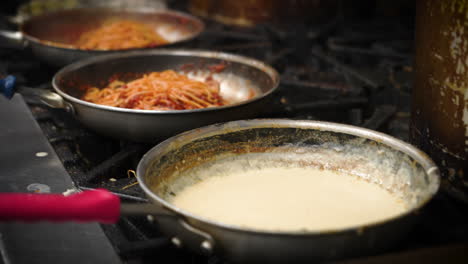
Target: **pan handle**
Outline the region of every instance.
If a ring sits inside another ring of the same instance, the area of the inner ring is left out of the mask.
[[[171,242],[177,247],[182,247],[187,242],[198,246],[197,251],[205,255],[211,255],[213,252],[215,244],[215,240],[210,234],[195,227],[189,224],[187,221],[168,210],[162,207],[157,206],[150,204],[121,204],[120,209],[120,215],[141,215],[161,217],[169,217],[173,221],[177,221],[179,226],[183,229],[175,236],[171,238]]]
[[[0,94],[2,94],[9,99],[12,98],[15,92],[18,92],[24,96],[29,97],[33,97],[39,99],[39,101],[52,108],[56,108],[63,109],[74,114],[74,109],[72,105],[64,100],[59,94],[50,91],[45,89],[41,89],[24,87],[17,87],[15,81],[16,83],[16,79],[13,75],[9,75],[3,79],[0,79]]]
[[[0,221],[24,221],[28,222],[41,221],[47,221],[60,222],[67,221],[90,222],[113,223],[118,221],[120,214],[120,201],[119,197],[103,189],[96,189],[98,190],[86,191],[67,196],[60,194],[42,194],[20,193],[0,193]]]
[[[11,48],[24,49],[27,45],[27,41],[26,41],[22,32],[18,31],[0,30],[0,40],[4,41],[0,41],[1,45],[1,46]]]
[[[205,255],[211,255],[213,252],[215,244],[215,240],[210,234],[195,227],[189,224],[187,221],[168,210],[162,207],[157,206],[150,204],[121,204],[121,215],[141,215],[160,217],[167,217],[172,218],[171,220],[179,222],[177,223],[182,229],[176,236],[172,237],[171,241],[174,245],[178,247],[182,247],[184,243],[188,243],[199,246],[197,250],[201,253]]]
[[[175,215],[160,207],[150,204],[121,204],[120,199],[118,196],[105,189],[95,189],[78,192],[67,196],[61,194],[16,193],[0,193],[0,221],[70,221],[89,222],[114,223],[118,221],[120,215],[148,215],[176,217]]]
[[[37,98],[43,103],[48,106],[52,108],[63,109],[73,114],[75,113],[72,104],[69,103],[64,100],[63,97],[56,93],[45,89],[32,88],[24,87],[19,87],[19,93],[25,96],[32,96]]]
[[[192,226],[175,214],[161,207],[149,204],[121,204],[120,198],[116,195],[104,189],[93,189],[66,196],[59,194],[6,193],[0,193],[0,221],[18,221],[35,222],[42,221],[63,222],[67,221],[86,222],[98,222],[106,224],[116,223],[119,219],[121,215],[150,215],[158,217],[168,217],[177,222],[183,228],[178,237],[174,237],[172,241],[178,246],[184,241],[197,244],[201,253],[207,254],[211,254],[215,245],[214,240],[209,234]]]

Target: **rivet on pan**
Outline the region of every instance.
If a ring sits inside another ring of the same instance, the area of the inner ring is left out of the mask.
[[[208,241],[206,240],[201,243],[200,247],[203,253],[210,254],[212,253],[212,248],[213,250],[212,244]]]
[[[181,248],[182,246],[182,242],[179,238],[175,237],[174,236],[171,240],[172,244],[176,246],[177,248]]]
[[[147,215],[147,220],[150,222],[154,222],[155,219],[154,218],[152,215]]]

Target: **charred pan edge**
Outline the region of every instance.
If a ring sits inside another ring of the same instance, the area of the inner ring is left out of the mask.
[[[163,154],[167,152],[176,146],[182,146],[194,140],[210,137],[215,135],[248,129],[259,128],[294,128],[311,129],[342,133],[356,136],[375,141],[386,145],[405,153],[419,163],[425,171],[427,181],[431,183],[429,190],[430,195],[415,208],[399,216],[370,224],[365,226],[365,228],[371,228],[387,222],[398,220],[413,213],[422,207],[431,200],[438,190],[440,185],[440,174],[438,169],[434,162],[423,152],[415,147],[391,136],[382,133],[367,129],[349,125],[328,122],[299,120],[275,119],[256,119],[252,120],[243,120],[217,124],[204,127],[185,132],[166,140],[154,147],[145,154],[138,165],[137,170],[137,178],[140,186],[146,194],[148,196],[170,210],[180,215],[223,228],[236,231],[270,235],[301,236],[308,236],[341,233],[342,232],[362,232],[362,227],[299,233],[301,232],[278,232],[255,230],[224,224],[219,222],[202,219],[190,213],[177,209],[173,205],[152,192],[150,188],[146,184],[144,176],[149,165],[156,155]]]
[[[233,108],[263,99],[274,92],[277,88],[280,80],[278,72],[270,66],[258,60],[243,56],[228,53],[199,50],[179,50],[159,49],[148,51],[131,51],[120,54],[114,54],[88,58],[69,65],[61,69],[54,77],[52,81],[52,85],[55,91],[67,100],[79,104],[94,108],[116,112],[147,114],[176,114],[217,111],[217,110]],[[82,67],[94,64],[100,62],[123,58],[143,56],[150,56],[153,55],[189,56],[203,58],[212,58],[219,59],[224,61],[240,63],[257,69],[267,74],[272,81],[272,86],[270,90],[251,99],[234,104],[224,106],[198,109],[184,110],[139,110],[115,107],[101,105],[88,102],[69,95],[61,90],[59,84],[59,79],[65,74],[76,70]]]

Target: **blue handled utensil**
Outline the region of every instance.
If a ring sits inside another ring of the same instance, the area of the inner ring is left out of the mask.
[[[0,93],[4,95],[6,98],[11,99],[13,96],[15,92],[15,89],[16,77],[12,76],[13,75],[8,75],[8,76],[2,79],[0,79]]]

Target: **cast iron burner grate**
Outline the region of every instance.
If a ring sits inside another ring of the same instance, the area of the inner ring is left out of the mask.
[[[398,21],[377,20],[352,23],[337,18],[325,24],[311,27],[301,26],[274,27],[270,25],[262,25],[249,29],[235,28],[208,21],[207,31],[198,39],[190,44],[190,48],[220,50],[257,58],[270,64],[278,70],[281,76],[281,84],[270,111],[261,117],[323,120],[346,123],[382,131],[407,141],[409,118],[409,99],[411,83],[412,39],[412,26]],[[107,188],[128,202],[147,202],[132,173],[140,158],[153,145],[141,144],[115,140],[97,135],[81,126],[66,113],[45,107],[33,99],[27,98],[28,105],[42,129],[78,188],[84,189]],[[125,217],[114,225],[102,225],[103,229],[125,263],[152,263],[156,260],[169,263],[222,263],[218,258],[198,256],[176,248],[159,231],[156,225],[141,217]],[[465,208],[442,195],[438,195],[424,213],[423,220],[401,244],[391,252],[466,241],[468,237],[468,218]],[[17,51],[2,48],[0,52],[0,75],[12,74],[16,76],[19,85],[41,88],[47,88],[56,69],[46,67],[34,59],[28,51]]]

